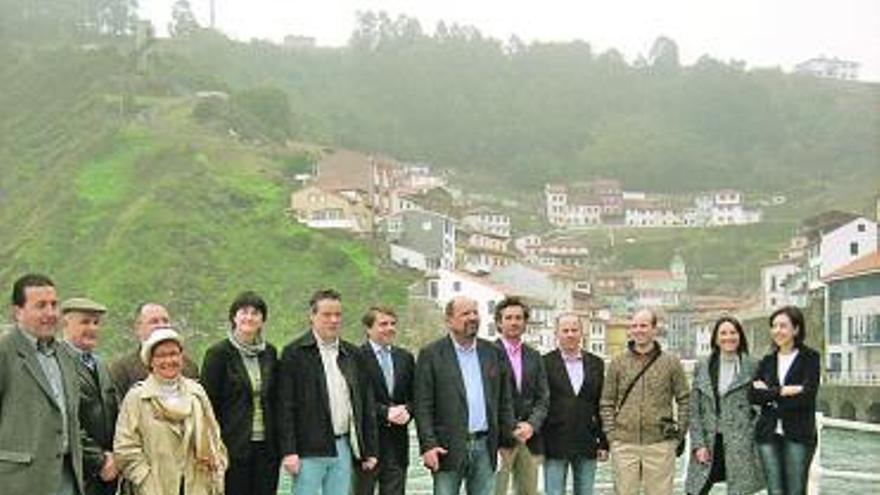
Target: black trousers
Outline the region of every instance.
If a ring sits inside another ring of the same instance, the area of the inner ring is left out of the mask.
[[[402,466],[395,463],[388,463],[384,465],[380,459],[378,467],[371,472],[365,472],[356,465],[355,472],[354,495],[374,495],[377,483],[379,488],[379,495],[404,495],[407,475],[407,466]]]
[[[270,455],[264,442],[251,442],[248,455],[242,458],[232,459],[225,475],[226,495],[275,495],[277,489],[279,470],[279,460]]]

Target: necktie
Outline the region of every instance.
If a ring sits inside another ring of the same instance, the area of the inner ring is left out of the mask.
[[[96,385],[99,382],[95,357],[91,353],[85,352],[82,355],[82,361],[85,366],[89,371]]]
[[[91,371],[95,371],[95,365],[96,365],[94,357],[91,353],[84,352],[82,355],[82,361],[85,366]]]
[[[390,349],[386,348],[382,348],[379,353],[380,359],[380,364],[388,391],[390,396],[393,391],[393,367]]]

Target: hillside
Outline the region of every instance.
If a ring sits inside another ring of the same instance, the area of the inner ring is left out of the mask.
[[[106,347],[113,353],[128,347],[131,313],[140,301],[154,300],[168,304],[174,318],[181,323],[196,353],[226,333],[226,307],[237,292],[252,288],[263,294],[270,306],[269,339],[281,344],[305,327],[308,295],[318,287],[333,286],[343,292],[347,335],[360,337],[359,316],[364,307],[379,301],[403,307],[409,275],[386,268],[370,244],[346,236],[314,232],[291,221],[284,213],[290,186],[284,169],[300,159],[281,147],[248,145],[200,125],[192,118],[194,100],[184,97],[135,97],[137,111],[123,118],[116,114],[120,104],[111,71],[118,59],[112,52],[90,53],[64,49],[30,53],[25,57],[1,60],[0,87],[10,88],[0,94],[0,151],[0,287],[10,287],[13,279],[27,271],[43,271],[54,277],[63,297],[86,294],[110,306]]]
[[[796,195],[818,183],[859,178],[861,183],[880,184],[880,84],[823,80],[766,69],[748,70],[742,62],[723,62],[705,56],[692,66],[681,66],[675,56],[663,63],[658,59],[629,64],[614,50],[596,54],[587,42],[522,44],[483,37],[475,28],[454,26],[427,33],[414,19],[383,19],[363,18],[349,45],[343,48],[289,49],[263,42],[239,43],[208,30],[158,43],[155,67],[173,84],[211,89],[221,81],[233,90],[264,87],[278,88],[288,95],[292,116],[292,133],[303,139],[386,153],[404,159],[429,161],[466,175],[468,183],[496,192],[540,188],[545,182],[588,179],[599,176],[620,178],[628,188],[672,192],[731,187],[757,192],[781,192]]]

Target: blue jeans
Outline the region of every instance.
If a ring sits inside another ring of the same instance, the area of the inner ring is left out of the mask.
[[[814,446],[802,444],[785,439],[781,436],[775,434],[772,441],[758,444],[758,452],[766,478],[768,495],[806,495],[810,463],[815,449]]]
[[[352,455],[347,436],[336,439],[335,444],[337,453],[336,457],[311,457],[301,458],[300,472],[294,477],[293,490],[294,495],[328,495],[347,494],[351,491],[352,473]]]
[[[495,477],[485,439],[468,440],[466,459],[459,471],[439,471],[433,474],[433,495],[458,495],[463,481],[465,483],[467,495],[493,495],[495,484]]]
[[[545,459],[544,466],[544,489],[545,495],[564,495],[569,465],[571,468],[573,479],[573,495],[593,495],[595,475],[597,467],[597,461],[583,456],[576,456],[568,459]]]

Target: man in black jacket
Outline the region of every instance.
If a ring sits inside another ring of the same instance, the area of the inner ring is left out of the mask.
[[[362,318],[368,338],[361,348],[364,364],[371,379],[379,441],[378,469],[371,471],[358,470],[355,493],[359,495],[373,495],[377,481],[380,495],[401,495],[405,493],[406,475],[409,459],[409,446],[408,425],[412,416],[413,385],[415,362],[413,355],[403,348],[393,345],[396,334],[397,317],[393,309],[379,306],[370,308]]]
[[[510,382],[504,357],[492,343],[476,337],[479,326],[479,315],[476,301],[465,297],[456,297],[446,305],[446,319],[449,335],[426,346],[420,353],[416,368],[415,403],[415,415],[423,463],[434,475],[434,495],[457,495],[464,481],[468,495],[491,495],[494,490],[494,475],[499,447],[511,447],[515,444],[512,435],[514,424]]]
[[[580,318],[573,314],[564,314],[557,318],[556,336],[558,349],[543,356],[550,392],[550,406],[543,431],[546,448],[545,473],[545,495],[562,495],[565,491],[567,473],[570,467],[573,474],[573,495],[592,494],[597,460],[604,461],[608,458],[609,444],[603,431],[599,409],[599,401],[602,393],[604,378],[604,362],[598,357],[582,349],[583,333]]]
[[[542,358],[539,352],[521,341],[529,319],[529,307],[517,297],[508,297],[497,304],[495,310],[495,322],[501,332],[501,337],[496,342],[502,354],[506,356],[512,383],[514,414],[517,422],[513,433],[518,445],[508,454],[502,457],[502,464],[498,472],[496,486],[496,495],[507,495],[512,474],[517,495],[538,495],[538,468],[541,463],[544,449],[541,431],[549,406],[549,394],[546,374]]]
[[[279,426],[281,446],[282,464],[289,473],[294,475],[294,492],[298,495],[333,495],[350,493],[353,459],[360,460],[362,469],[371,470],[377,465],[377,436],[369,378],[364,371],[358,348],[339,337],[342,320],[341,295],[333,289],[326,289],[315,292],[310,301],[311,328],[284,348],[280,362],[279,391],[281,400]]]
[[[100,330],[106,307],[87,298],[71,298],[61,304],[64,338],[74,358],[80,391],[79,419],[82,431],[84,488],[86,495],[111,495],[117,492],[118,473],[112,454],[116,420],[118,414],[119,398],[105,362],[94,353],[99,341]]]

